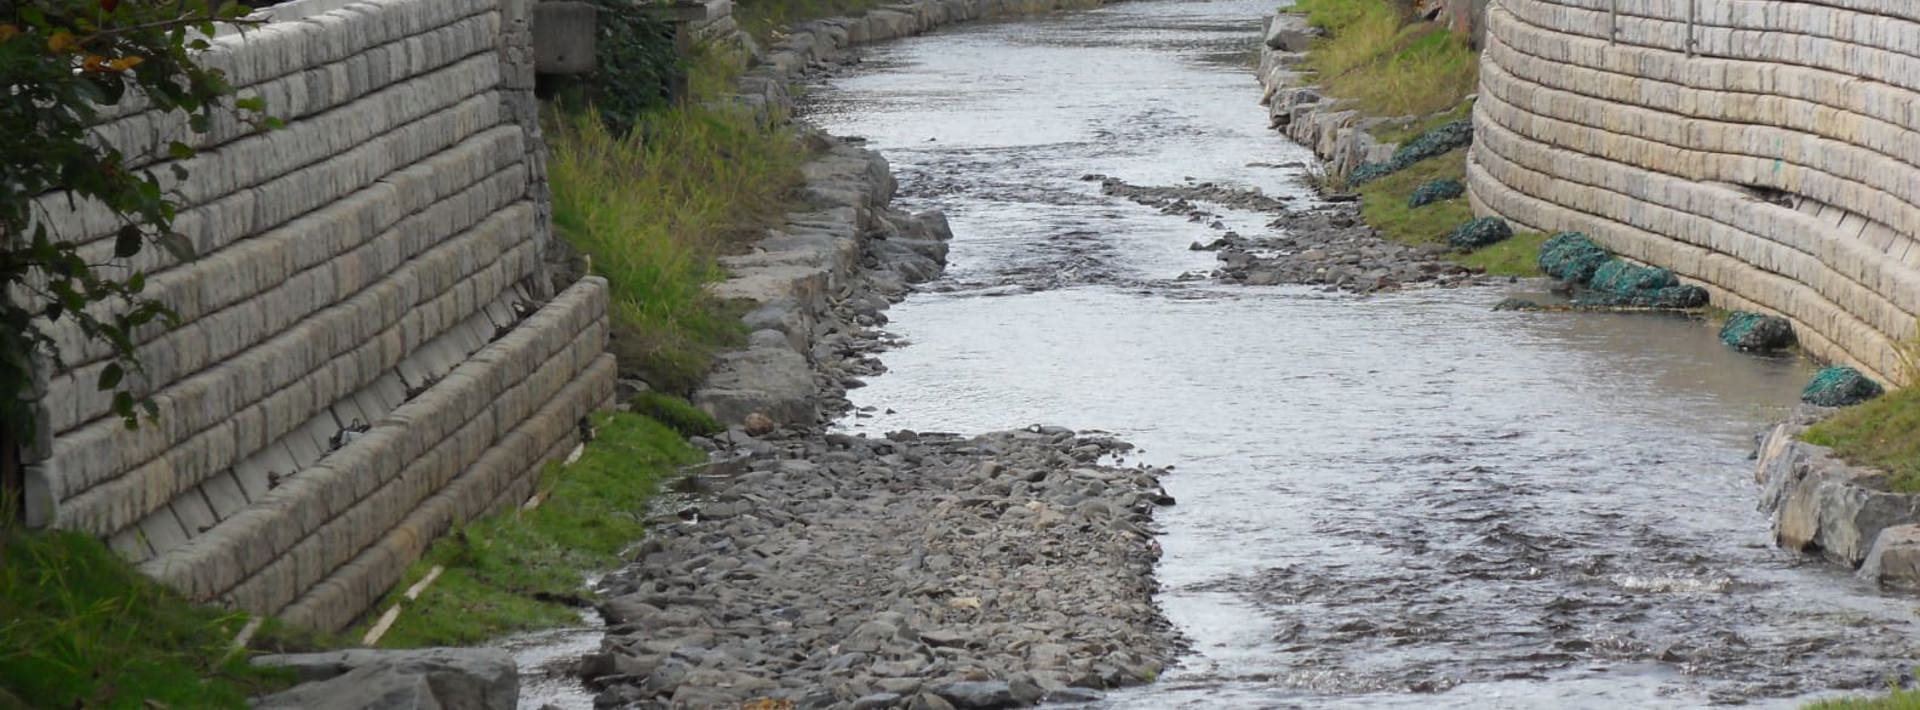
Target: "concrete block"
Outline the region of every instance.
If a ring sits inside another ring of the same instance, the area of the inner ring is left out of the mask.
[[[561,1],[550,0],[533,5],[532,43],[535,57],[535,68],[539,73],[563,75],[580,74],[592,71],[595,66],[596,39],[598,35],[595,6],[585,2]]]

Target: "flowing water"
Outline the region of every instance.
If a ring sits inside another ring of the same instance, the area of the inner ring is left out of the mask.
[[[1249,63],[1266,2],[1147,0],[1043,19],[960,26],[868,51],[865,65],[812,91],[806,116],[835,133],[867,137],[894,162],[907,207],[946,209],[956,233],[949,276],[891,310],[891,329],[907,343],[884,357],[891,371],[857,392],[849,429],[982,432],[1040,422],[1109,430],[1144,447],[1147,462],[1177,467],[1166,483],[1180,504],[1163,511],[1162,605],[1193,647],[1157,684],[1109,696],[1111,707],[1670,707],[1730,703],[1779,706],[1839,689],[1871,689],[1915,664],[1916,601],[1872,590],[1840,570],[1772,547],[1751,476],[1753,435],[1793,402],[1810,369],[1799,360],[1746,357],[1720,347],[1709,324],[1675,317],[1500,313],[1488,307],[1524,284],[1358,297],[1294,287],[1232,287],[1180,275],[1211,269],[1213,255],[1185,249],[1229,229],[1260,235],[1266,216],[1232,213],[1213,226],[1101,195],[1093,172],[1148,186],[1213,181],[1310,201],[1299,177],[1311,154],[1267,130]]]

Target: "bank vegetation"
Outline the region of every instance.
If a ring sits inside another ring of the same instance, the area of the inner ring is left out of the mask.
[[[1370,131],[1379,142],[1404,144],[1431,129],[1471,117],[1470,97],[1478,84],[1478,53],[1466,40],[1439,23],[1421,20],[1407,0],[1302,0],[1292,8],[1327,35],[1306,52],[1305,67],[1325,93],[1368,116],[1381,119]],[[1386,238],[1409,244],[1441,244],[1452,230],[1474,217],[1465,196],[1411,208],[1408,200],[1420,186],[1436,180],[1465,181],[1466,148],[1460,148],[1353,188],[1361,199],[1363,217]],[[1453,260],[1498,276],[1538,276],[1535,256],[1545,235],[1521,232],[1510,239],[1467,253],[1456,253]],[[1350,187],[1336,180],[1325,187],[1340,192]]]

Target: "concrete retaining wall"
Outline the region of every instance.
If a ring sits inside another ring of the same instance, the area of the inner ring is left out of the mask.
[[[1784,315],[1812,354],[1861,368],[1883,381],[1905,385],[1916,378],[1902,359],[1902,343],[1920,335],[1920,178],[1920,7],[1897,0],[1695,0],[1691,3],[1654,0],[1497,0],[1486,11],[1481,90],[1475,111],[1476,139],[1469,159],[1469,186],[1476,209],[1541,231],[1582,230],[1625,256],[1666,267],[1707,286],[1719,305]]]
[[[130,432],[110,412],[110,398],[93,387],[108,354],[72,329],[61,331],[63,368],[52,367],[39,407],[44,437],[28,452],[26,511],[30,524],[80,530],[105,538],[118,553],[197,601],[215,601],[317,627],[335,629],[352,621],[390,586],[431,540],[459,521],[524,499],[544,463],[577,443],[583,416],[611,399],[614,371],[607,338],[605,284],[589,278],[554,294],[544,267],[550,233],[526,0],[303,0],[267,10],[271,23],[218,38],[203,61],[225,71],[242,96],[258,96],[287,127],[262,134],[233,119],[194,135],[178,118],[121,106],[99,130],[101,139],[134,156],[163,156],[170,140],[198,147],[177,190],[183,209],[176,225],[200,255],[182,263],[151,247],[133,260],[149,272],[147,293],[178,311],[181,326],[138,333],[146,386],[160,407],[159,419]],[[41,203],[46,224],[107,260],[113,221],[100,207],[49,194]]]

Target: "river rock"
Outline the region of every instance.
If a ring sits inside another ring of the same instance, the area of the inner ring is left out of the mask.
[[[951,702],[955,707],[963,710],[974,709],[992,709],[1010,706],[1014,703],[1009,684],[1005,681],[965,681],[963,682],[951,683],[934,688],[935,693]]]
[[[306,654],[272,655],[254,658],[255,665],[290,668],[303,683],[291,689],[258,700],[255,707],[326,710],[472,708],[479,710],[512,710],[517,706],[519,685],[517,666],[506,651],[488,648],[435,648],[415,650],[380,650],[362,649]]]
[[[1880,531],[1859,571],[1861,577],[1889,587],[1911,590],[1920,589],[1920,525],[1907,524],[1887,527]]]

